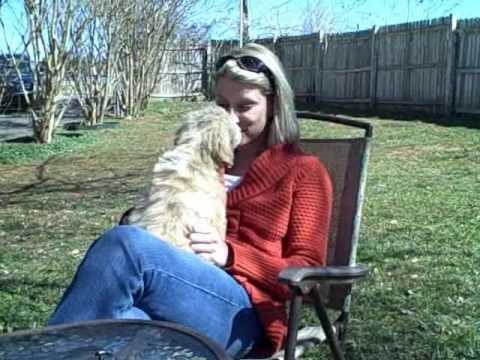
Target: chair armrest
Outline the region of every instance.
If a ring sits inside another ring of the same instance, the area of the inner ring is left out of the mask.
[[[367,266],[358,264],[353,266],[337,266],[315,267],[290,267],[281,271],[279,275],[279,281],[291,285],[299,285],[303,283],[322,283],[345,284],[352,283],[363,278],[368,274]]]
[[[134,207],[131,207],[122,214],[119,223],[119,225],[128,225],[130,224],[129,217],[132,212],[134,209]]]

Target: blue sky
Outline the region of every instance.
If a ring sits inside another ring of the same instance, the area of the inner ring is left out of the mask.
[[[480,0],[323,0],[248,0],[250,27],[253,37],[270,36],[274,34],[296,31],[301,31],[305,17],[312,13],[311,9],[317,4],[322,10],[323,22],[326,26],[326,32],[339,32],[370,28],[374,25],[378,26],[429,19],[437,17],[447,16],[451,13],[458,18],[465,18],[480,17]],[[239,0],[213,0],[213,9],[199,14],[198,18],[208,21],[215,18],[218,23],[213,32],[213,37],[237,37],[239,6]]]
[[[371,28],[374,24],[378,26],[445,16],[451,13],[458,18],[480,17],[480,0],[248,0],[251,38],[260,37],[277,36],[305,32],[305,18],[311,16],[313,7],[318,6],[317,19],[321,18],[325,32],[340,32]],[[209,0],[210,6],[198,9],[191,21],[211,24],[215,23],[210,34],[212,38],[238,38],[239,0]],[[18,11],[23,1],[19,0],[9,0],[10,7],[4,8],[0,15],[7,25],[7,32],[6,37],[0,29],[0,52],[5,50],[5,43],[8,39],[14,48],[18,45],[19,26],[23,22],[19,20]]]

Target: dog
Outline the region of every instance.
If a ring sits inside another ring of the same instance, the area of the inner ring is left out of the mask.
[[[150,231],[160,238],[181,248],[190,250],[188,237],[193,225],[199,223],[207,223],[217,229],[221,237],[225,241],[226,225],[226,194],[222,175],[225,168],[233,166],[235,149],[241,142],[241,130],[225,110],[217,105],[210,104],[202,109],[188,112],[174,136],[174,147],[160,156],[153,170],[153,179],[147,195],[132,209],[121,223],[138,225]]]

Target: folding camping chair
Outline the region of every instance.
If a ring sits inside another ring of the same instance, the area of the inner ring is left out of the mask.
[[[292,295],[290,305],[287,341],[285,349],[275,355],[270,359],[294,359],[310,348],[317,345],[320,340],[327,340],[335,360],[344,360],[344,343],[349,316],[352,284],[368,274],[365,266],[355,264],[356,251],[358,241],[361,210],[366,179],[369,144],[372,136],[371,124],[344,117],[318,113],[298,112],[298,118],[318,120],[364,129],[364,136],[351,138],[329,139],[305,139],[300,142],[305,151],[317,155],[327,167],[334,186],[334,199],[326,267],[287,268],[279,274],[279,281],[288,284]],[[302,304],[305,297],[309,304],[313,305],[320,320],[321,326],[304,328],[298,331]],[[339,316],[331,323],[326,308],[339,311]],[[121,224],[128,215],[129,209],[122,217]]]
[[[301,145],[305,151],[317,155],[327,167],[334,185],[334,201],[326,267],[287,268],[279,274],[279,281],[288,284],[292,295],[290,305],[287,341],[285,350],[277,354],[273,358],[294,359],[308,349],[316,345],[321,340],[326,339],[335,360],[343,360],[345,338],[349,316],[352,283],[366,276],[368,269],[364,266],[355,264],[362,204],[366,179],[369,144],[372,137],[373,130],[370,124],[345,117],[311,112],[297,112],[298,118],[320,120],[364,129],[364,137],[329,139],[303,139]],[[298,331],[301,307],[305,297],[314,308],[320,320],[321,326],[304,328]],[[339,311],[339,316],[332,323],[327,313],[327,308]]]

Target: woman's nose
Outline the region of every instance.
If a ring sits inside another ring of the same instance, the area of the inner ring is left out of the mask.
[[[233,109],[229,109],[229,111],[228,112],[231,118],[234,122],[235,124],[239,124],[239,118],[237,113]]]

